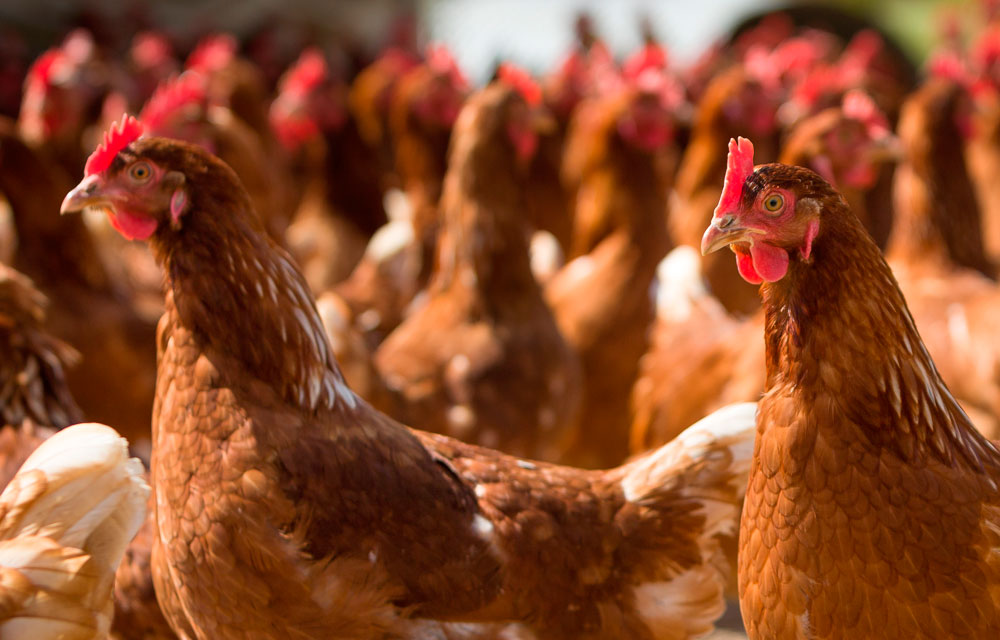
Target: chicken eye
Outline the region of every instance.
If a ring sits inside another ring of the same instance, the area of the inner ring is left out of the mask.
[[[778,212],[784,207],[784,198],[779,194],[774,193],[768,196],[764,201],[764,208],[770,212]]]
[[[138,182],[145,182],[151,177],[152,173],[151,167],[146,162],[140,162],[133,165],[129,170],[129,176],[134,180]]]

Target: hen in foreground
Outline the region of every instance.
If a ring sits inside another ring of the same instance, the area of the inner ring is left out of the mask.
[[[976,431],[942,380],[922,342],[891,271],[872,240],[836,190],[811,170],[773,163],[753,168],[753,146],[748,140],[730,141],[728,170],[720,203],[702,242],[703,253],[731,245],[741,274],[749,283],[764,283],[767,392],[760,404],[755,450],[741,524],[739,570],[742,614],[751,639],[865,637],[895,638],[996,637],[1000,632],[1000,451]]]
[[[0,637],[45,640],[95,640],[107,637],[112,615],[111,591],[116,569],[126,546],[143,522],[149,488],[143,479],[143,465],[138,459],[128,457],[127,442],[107,426],[92,423],[70,426],[49,438],[29,457],[0,497]]]
[[[302,276],[285,253],[267,237],[233,171],[205,151],[182,142],[141,137],[141,124],[131,119],[112,131],[88,163],[88,175],[63,203],[64,212],[92,206],[107,207],[122,230],[149,241],[166,274],[166,311],[158,333],[159,367],[152,467],[158,515],[152,562],[158,597],[174,629],[185,638],[373,638],[432,637],[428,624],[445,631],[448,623],[522,623],[540,638],[682,638],[708,631],[722,610],[717,536],[734,525],[752,437],[753,405],[736,405],[697,424],[675,441],[621,468],[593,472],[522,460],[440,436],[410,430],[372,409],[345,386]]]

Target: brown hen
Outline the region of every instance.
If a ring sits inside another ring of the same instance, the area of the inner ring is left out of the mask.
[[[826,181],[808,169],[772,164],[753,168],[753,145],[743,139],[730,142],[729,172],[717,212],[703,239],[703,252],[733,246],[741,276],[763,285],[767,386],[758,417],[754,458],[741,522],[739,568],[742,613],[749,636],[755,639],[870,637],[889,638],[982,638],[1000,635],[1000,493],[1000,450],[976,431],[936,371],[886,261],[843,199]]]
[[[441,207],[443,229],[426,299],[379,347],[374,360],[387,386],[400,397],[390,413],[398,419],[474,443],[496,447],[513,454],[549,460],[557,460],[575,429],[580,396],[579,363],[560,333],[530,269],[528,249],[529,222],[523,218],[524,172],[535,148],[534,114],[519,91],[499,81],[469,99],[456,123]]]

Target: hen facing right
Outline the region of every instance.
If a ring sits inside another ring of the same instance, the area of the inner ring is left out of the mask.
[[[158,509],[153,559],[157,593],[170,623],[188,638],[413,638],[418,624],[519,622],[544,639],[682,638],[706,632],[722,610],[717,537],[733,524],[750,442],[753,405],[742,405],[704,420],[674,442],[627,465],[606,471],[587,471],[527,461],[437,435],[410,430],[371,408],[345,386],[304,280],[287,255],[267,237],[233,171],[199,147],[159,138],[140,138],[141,126],[133,119],[114,131],[92,158],[91,171],[63,203],[67,211],[95,205],[110,207],[124,228],[149,240],[166,273],[167,310],[158,333],[159,369],[152,468]]]
[[[807,169],[773,163],[753,168],[753,144],[744,139],[730,142],[729,169],[719,206],[702,242],[705,253],[732,245],[740,274],[750,282],[763,282],[767,383],[757,420],[757,438],[741,524],[739,566],[741,606],[749,637],[772,640],[799,638],[983,638],[1000,636],[1000,450],[977,432],[941,378],[920,337],[895,278],[875,244],[839,194],[818,175]]]

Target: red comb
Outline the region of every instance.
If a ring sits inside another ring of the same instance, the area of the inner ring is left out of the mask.
[[[303,95],[310,93],[323,83],[328,78],[328,67],[323,53],[317,47],[311,47],[303,52],[281,81],[282,91],[290,94]]]
[[[643,72],[651,69],[659,71],[664,70],[667,66],[667,56],[662,47],[654,44],[648,44],[638,51],[625,61],[622,68],[622,75],[629,80],[636,80]]]
[[[112,125],[105,134],[103,141],[88,158],[85,167],[85,175],[89,176],[106,170],[110,165],[119,152],[141,136],[144,130],[141,122],[132,116],[125,115],[121,121]]]
[[[927,64],[928,71],[932,76],[949,79],[959,83],[966,83],[969,77],[964,63],[957,53],[953,51],[940,51],[933,54]]]
[[[722,192],[719,203],[715,209],[713,216],[718,217],[738,207],[745,181],[753,172],[753,146],[750,140],[742,137],[730,140],[728,149],[727,168]]]
[[[186,69],[196,70],[208,73],[219,70],[228,64],[233,58],[236,52],[237,46],[235,38],[228,34],[217,34],[204,37],[189,56],[187,60]]]
[[[54,48],[46,51],[38,57],[31,67],[27,74],[28,83],[43,85],[48,85],[57,66],[65,61],[65,55],[59,48]]]
[[[446,46],[442,45],[429,45],[426,52],[427,63],[430,68],[437,73],[448,76],[454,86],[460,88],[468,87],[468,83],[465,77],[453,56]]]
[[[845,116],[863,123],[866,127],[870,136],[877,137],[888,131],[889,127],[886,117],[868,94],[858,89],[854,89],[847,92],[843,97],[842,108]]]
[[[204,77],[196,73],[188,72],[160,84],[141,112],[140,119],[144,126],[151,131],[160,130],[170,118],[186,105],[203,103],[206,96],[204,82]]]
[[[173,51],[169,41],[163,34],[152,32],[143,32],[136,35],[133,39],[130,52],[132,58],[137,65],[144,68],[154,67],[168,62],[172,59]]]
[[[519,91],[525,100],[530,105],[535,106],[541,103],[542,95],[540,87],[526,71],[509,63],[502,63],[498,72],[498,79],[505,84]]]

